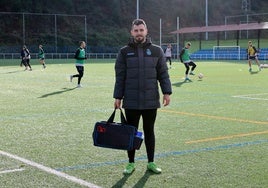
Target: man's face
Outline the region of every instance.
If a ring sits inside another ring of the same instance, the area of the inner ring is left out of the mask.
[[[148,31],[146,27],[144,26],[146,25],[141,24],[139,25],[133,25],[132,27],[131,34],[133,37],[135,42],[140,43],[141,43],[145,42]]]
[[[81,43],[81,48],[85,48],[86,47],[86,43],[84,42]]]

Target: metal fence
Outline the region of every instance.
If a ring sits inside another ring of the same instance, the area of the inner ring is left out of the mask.
[[[74,59],[74,53],[46,53],[45,59]],[[114,59],[117,57],[117,53],[88,53],[87,56],[90,59]],[[20,59],[20,53],[0,53],[0,59]],[[34,59],[38,59],[38,53],[31,53],[31,58]]]
[[[53,46],[53,51],[57,53],[62,51],[61,47],[71,45],[78,45],[79,40],[84,40],[87,44],[87,19],[86,15],[80,15],[58,14],[37,13],[19,12],[0,12],[0,19],[2,23],[0,25],[1,40],[0,44],[8,45],[13,44],[18,45],[24,45],[24,44],[28,46],[42,44],[48,46]]]

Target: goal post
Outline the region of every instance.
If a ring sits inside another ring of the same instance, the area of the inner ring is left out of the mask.
[[[240,57],[241,51],[240,46],[213,46],[213,58],[214,60],[219,59],[231,60],[232,59],[238,60],[242,59]]]

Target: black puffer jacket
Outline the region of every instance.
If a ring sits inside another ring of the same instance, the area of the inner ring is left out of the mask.
[[[138,110],[147,109],[155,109],[160,107],[160,98],[158,88],[158,82],[159,82],[163,94],[171,94],[172,90],[165,58],[163,51],[160,47],[155,45],[151,43],[150,39],[147,39],[145,43],[141,44],[134,43],[133,39],[131,39],[128,45],[122,48],[119,52],[116,62],[115,66],[116,80],[114,90],[114,99],[123,99],[123,108],[128,109],[134,109]]]

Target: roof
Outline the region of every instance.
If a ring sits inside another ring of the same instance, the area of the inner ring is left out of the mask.
[[[192,33],[210,32],[227,31],[251,30],[268,29],[268,22],[262,22],[258,23],[240,24],[221,25],[213,26],[195,27],[190,27],[182,28],[176,31],[171,32],[171,34],[175,34]]]

